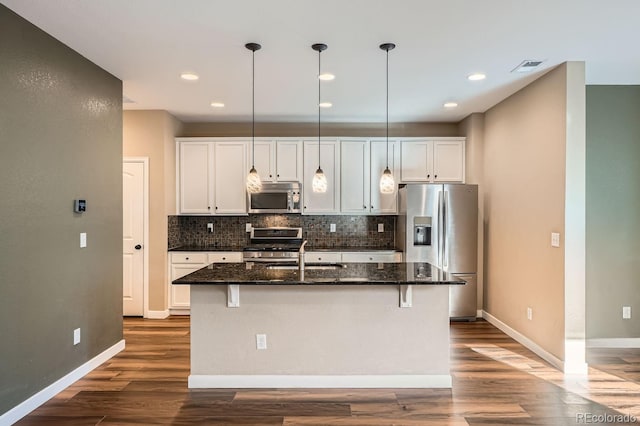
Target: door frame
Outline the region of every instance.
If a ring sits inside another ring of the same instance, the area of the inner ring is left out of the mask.
[[[143,318],[149,318],[149,157],[131,157],[125,156],[123,159],[123,163],[139,163],[143,164],[143,218],[144,222],[143,231],[143,246],[145,249],[143,253]]]

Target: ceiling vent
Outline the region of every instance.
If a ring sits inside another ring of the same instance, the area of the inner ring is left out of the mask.
[[[517,67],[510,72],[523,73],[529,72],[535,69],[545,61],[539,60],[524,60],[524,61],[520,63]]]

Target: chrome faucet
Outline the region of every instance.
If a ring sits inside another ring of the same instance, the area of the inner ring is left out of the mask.
[[[304,240],[299,249],[298,260],[299,271],[304,271],[304,258],[305,250],[304,248],[308,241]]]

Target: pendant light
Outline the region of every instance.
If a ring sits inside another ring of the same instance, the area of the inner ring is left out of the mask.
[[[327,49],[327,44],[313,44],[312,49],[318,52],[318,161],[319,165],[313,178],[312,185],[313,192],[322,193],[326,193],[327,189],[327,179],[320,165],[320,154],[321,146],[320,141],[321,137],[320,126],[320,115],[321,109],[320,105],[321,101],[321,79],[319,78],[321,74],[321,59],[320,61],[321,52]]]
[[[384,194],[392,194],[395,190],[395,183],[393,175],[389,168],[389,157],[388,153],[389,137],[389,80],[388,72],[389,66],[389,61],[388,57],[389,51],[397,47],[392,43],[384,43],[379,46],[382,50],[386,51],[386,167],[381,177],[379,187],[380,185],[380,192]]]
[[[252,52],[252,166],[246,180],[246,188],[248,193],[259,193],[262,189],[262,183],[259,175],[255,168],[255,115],[255,51],[261,49],[261,45],[256,43],[248,43],[244,46]]]

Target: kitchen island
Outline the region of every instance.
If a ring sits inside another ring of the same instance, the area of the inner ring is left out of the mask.
[[[451,387],[449,368],[449,332],[448,303],[449,285],[464,285],[464,281],[426,263],[348,263],[340,267],[307,264],[303,273],[294,267],[278,266],[271,267],[260,263],[228,263],[210,265],[175,281],[172,285],[191,285],[191,373],[189,379],[189,388],[293,388],[332,387],[402,388]]]

